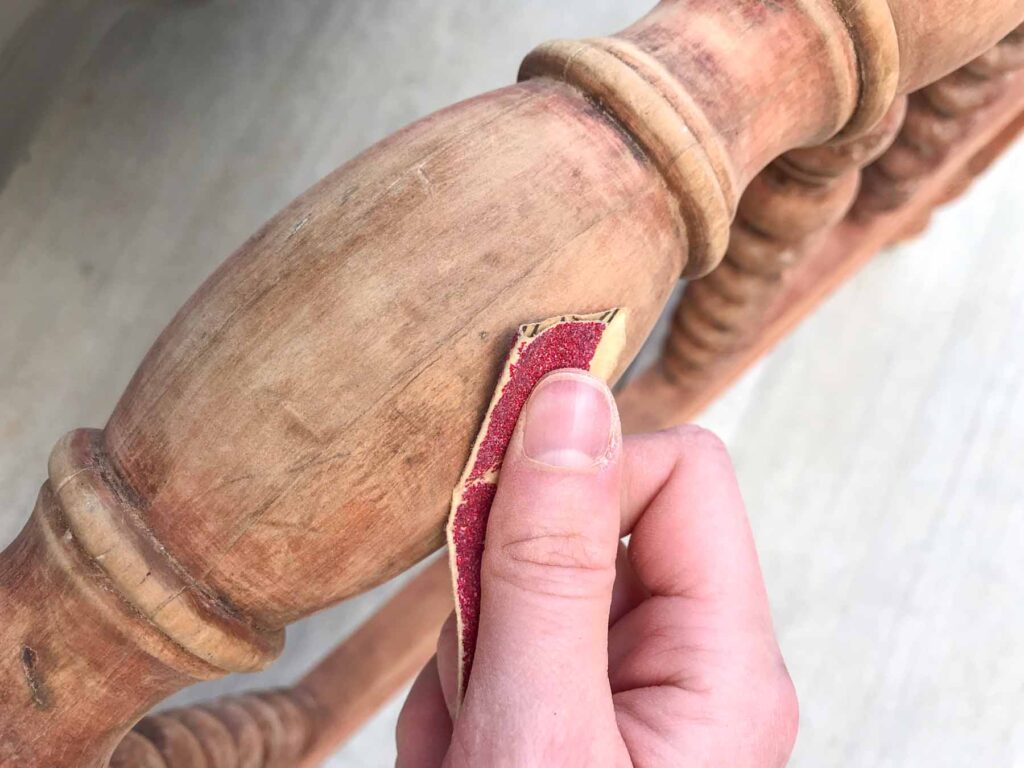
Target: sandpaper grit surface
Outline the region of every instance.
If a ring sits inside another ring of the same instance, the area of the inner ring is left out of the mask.
[[[565,315],[520,327],[460,481],[454,490],[447,535],[455,599],[458,641],[458,702],[462,700],[472,665],[478,628],[481,591],[480,575],[488,516],[495,496],[500,467],[520,413],[534,387],[544,375],[554,370],[570,368],[586,370],[607,381],[616,370],[625,344],[626,311],[612,308],[604,312],[582,315]]]

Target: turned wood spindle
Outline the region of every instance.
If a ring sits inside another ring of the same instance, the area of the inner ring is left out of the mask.
[[[978,110],[998,97],[1005,88],[1008,76],[1024,67],[1024,26],[1017,28],[991,49],[954,72],[912,94],[909,99],[907,113],[903,126],[894,143],[881,157],[864,169],[862,187],[852,212],[855,217],[862,219],[897,209],[910,198],[926,176],[943,162],[949,153],[970,127]],[[921,229],[919,221],[911,230]]]
[[[362,627],[332,651],[291,690],[290,694],[311,702],[318,715],[313,740],[298,765],[314,768],[419,671],[433,653],[438,629],[451,610],[450,580],[446,558],[440,557],[414,577]],[[1024,128],[1024,83],[1018,82],[1006,103],[998,105],[980,132],[957,150],[958,156],[933,184],[944,190],[942,197],[986,168]],[[849,222],[846,230],[828,235],[832,243],[806,256],[813,261],[833,261],[836,246],[843,255],[836,267],[847,261],[852,265],[860,265],[885,237],[873,231],[881,227],[891,229],[897,222],[877,222],[866,225]],[[790,325],[813,306],[804,294],[809,291],[820,300],[842,277],[819,277],[813,284],[804,282],[795,295],[779,297],[786,304],[786,314],[779,315],[780,307],[774,306],[767,333],[779,334],[778,324]],[[708,380],[701,395],[678,404],[662,396],[660,419],[646,428],[689,420],[712,395],[725,387],[724,380]],[[658,394],[644,390],[645,379],[631,381],[618,395],[624,424],[649,418],[650,399]],[[145,750],[156,755],[156,749],[137,733],[128,733],[114,757],[135,755]],[[197,727],[208,705],[200,704],[188,708],[200,716],[189,716],[189,710],[177,710],[174,716]],[[800,263],[800,270],[816,272],[822,267]],[[913,220],[916,210],[907,210],[907,220]],[[839,270],[849,276],[851,266]],[[138,765],[149,765],[137,757]],[[234,766],[233,758],[224,765]]]
[[[144,717],[120,743],[110,760],[110,768],[293,768],[305,755],[319,726],[314,703],[301,689],[284,689],[225,697],[199,706],[187,707]]]
[[[707,277],[689,282],[675,311],[672,326],[664,348],[662,363],[666,377],[690,387],[711,375],[713,366],[725,363],[724,357],[742,347],[763,321],[766,312],[783,287],[786,273],[803,253],[821,243],[822,236],[845,216],[856,196],[862,167],[888,149],[902,123],[907,100],[898,96],[878,123],[861,135],[846,134],[822,146],[792,150],[780,157],[754,178],[742,196],[724,261]]]
[[[969,29],[950,23],[963,13],[957,0],[809,0],[787,3],[666,0],[631,27],[612,37],[546,44],[526,58],[519,83],[432,114],[366,151],[295,200],[214,272],[159,336],[102,430],[77,430],[58,442],[30,522],[0,558],[0,692],[0,766],[102,766],[128,728],[160,699],[198,680],[263,667],[279,653],[286,624],[390,578],[440,546],[449,501],[515,327],[526,320],[617,306],[630,309],[623,369],[646,338],[680,274],[704,275],[720,261],[738,195],[771,160],[794,148],[821,144],[836,134],[855,136],[879,120],[897,91],[913,90],[983,52],[1024,19],[1024,0],[998,0],[973,13]]]

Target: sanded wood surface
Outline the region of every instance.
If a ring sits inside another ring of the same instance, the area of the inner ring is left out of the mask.
[[[1024,698],[1018,684],[1023,675],[1024,615],[1018,597],[1024,586],[1024,564],[1018,555],[1024,536],[1024,486],[1015,458],[1024,455],[1024,274],[1018,257],[1024,247],[1024,224],[1019,219],[1024,143],[1018,143],[959,201],[937,211],[930,228],[914,241],[871,259],[787,337],[766,352],[766,358],[724,388],[717,402],[692,418],[722,435],[730,446],[754,526],[780,639],[802,703],[801,731],[791,765],[797,768],[840,765],[856,768],[1024,766]],[[383,768],[394,758],[389,744],[401,699],[399,695],[328,766]]]
[[[32,495],[48,446],[64,427],[77,423],[101,424],[115,394],[157,328],[209,267],[275,208],[308,183],[300,176],[319,164],[318,176],[350,152],[333,159],[321,152],[347,130],[365,130],[375,138],[387,132],[352,128],[357,122],[338,90],[349,70],[323,77],[322,62],[338,67],[345,30],[367,23],[373,13],[354,19],[328,4],[291,5],[304,9],[268,32],[258,20],[273,17],[273,4],[251,4],[242,12],[214,3],[181,16],[162,8],[133,14],[90,62],[88,71],[43,123],[29,164],[18,167],[2,197],[4,245],[16,257],[5,265],[5,307],[14,307],[16,323],[5,323],[4,354],[10,354],[7,380],[20,397],[5,397],[5,435],[45,434],[32,461],[19,452],[5,467],[15,499]],[[424,71],[421,48],[405,45],[413,78]],[[509,29],[493,22],[498,8],[479,10],[481,25],[505,35]],[[153,33],[149,14],[170,14],[171,30]],[[599,29],[615,28],[588,6],[586,16]],[[410,13],[405,5],[391,9],[390,30]],[[333,119],[319,123],[309,117],[333,102]],[[517,46],[518,54],[543,35],[529,29]],[[420,41],[429,23],[408,27],[408,40]],[[230,128],[225,133],[197,128],[207,120]],[[55,383],[48,397],[39,396],[42,380]],[[292,111],[281,106],[290,98],[307,109]],[[12,508],[12,519],[30,506],[26,499]],[[225,92],[243,109],[226,110]],[[140,60],[154,62],[149,70],[127,66]],[[367,87],[374,103],[384,89]],[[303,63],[316,61],[314,71],[303,70]],[[955,27],[945,18],[939,31]],[[560,34],[579,35],[582,30],[566,29]],[[361,88],[372,79],[354,78]],[[449,94],[430,106],[453,100]]]
[[[635,431],[659,428],[696,419],[709,404],[722,395],[737,378],[798,324],[872,256],[904,230],[908,222],[913,222],[945,196],[950,183],[966,175],[973,178],[1004,152],[1024,122],[1024,78],[1018,78],[1002,100],[978,117],[977,129],[961,149],[949,156],[947,165],[924,179],[910,204],[896,212],[864,222],[848,222],[837,228],[820,251],[809,253],[771,308],[767,321],[748,350],[715,376],[703,380],[704,391],[680,391],[676,381],[665,382],[657,369],[627,385],[618,395],[624,422]],[[380,675],[395,693],[403,687],[428,655],[418,646],[410,646],[407,652],[401,650],[380,668]],[[398,595],[417,596],[448,591],[436,572],[442,567],[439,562],[412,580]],[[363,645],[367,636],[376,633],[383,642],[392,635],[389,614],[393,616],[390,603],[362,629],[354,647]],[[337,707],[347,726],[323,737],[327,744],[349,735],[348,721],[354,717],[368,718],[372,710],[361,703]],[[431,635],[436,631],[436,618],[424,616],[421,625],[406,617],[390,619],[404,633]],[[348,660],[355,650],[346,642],[331,654]],[[336,680],[345,678],[333,661],[325,672]],[[408,671],[405,678],[392,673],[391,664]],[[376,693],[366,700],[379,701]]]
[[[908,224],[928,213],[946,194],[949,185],[958,179],[976,154],[986,159],[990,145],[1004,148],[1019,123],[1020,115],[1024,108],[1024,75],[1015,74],[1002,97],[982,109],[971,128],[941,166],[923,177],[910,199],[895,212],[873,216],[863,220],[847,219],[834,228],[820,248],[807,254],[792,271],[785,286],[767,312],[763,325],[750,339],[745,349],[708,377],[691,386],[667,377],[661,369],[653,367],[638,376],[619,396],[625,428],[631,431],[655,429],[687,419],[707,406],[756,360],[789,332],[833,290],[885,246],[900,237]]]

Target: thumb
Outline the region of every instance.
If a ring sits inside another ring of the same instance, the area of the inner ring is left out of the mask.
[[[489,519],[481,573],[481,606],[477,645],[464,708],[468,720],[484,714],[493,726],[496,716],[516,731],[535,734],[557,727],[565,738],[566,720],[551,713],[595,712],[594,705],[613,717],[607,671],[608,621],[619,535],[621,429],[613,397],[604,382],[581,371],[560,371],[542,378],[524,408],[505,457]],[[528,722],[508,723],[509,717]]]

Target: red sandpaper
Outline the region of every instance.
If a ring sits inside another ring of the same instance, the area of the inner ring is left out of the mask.
[[[571,368],[587,370],[606,379],[615,371],[624,342],[625,311],[616,309],[591,315],[569,315],[521,326],[460,483],[455,489],[448,527],[449,554],[456,597],[459,649],[458,699],[460,704],[468,682],[477,638],[481,593],[481,567],[488,518],[495,495],[500,467],[521,411],[534,387],[545,374],[558,369]]]

